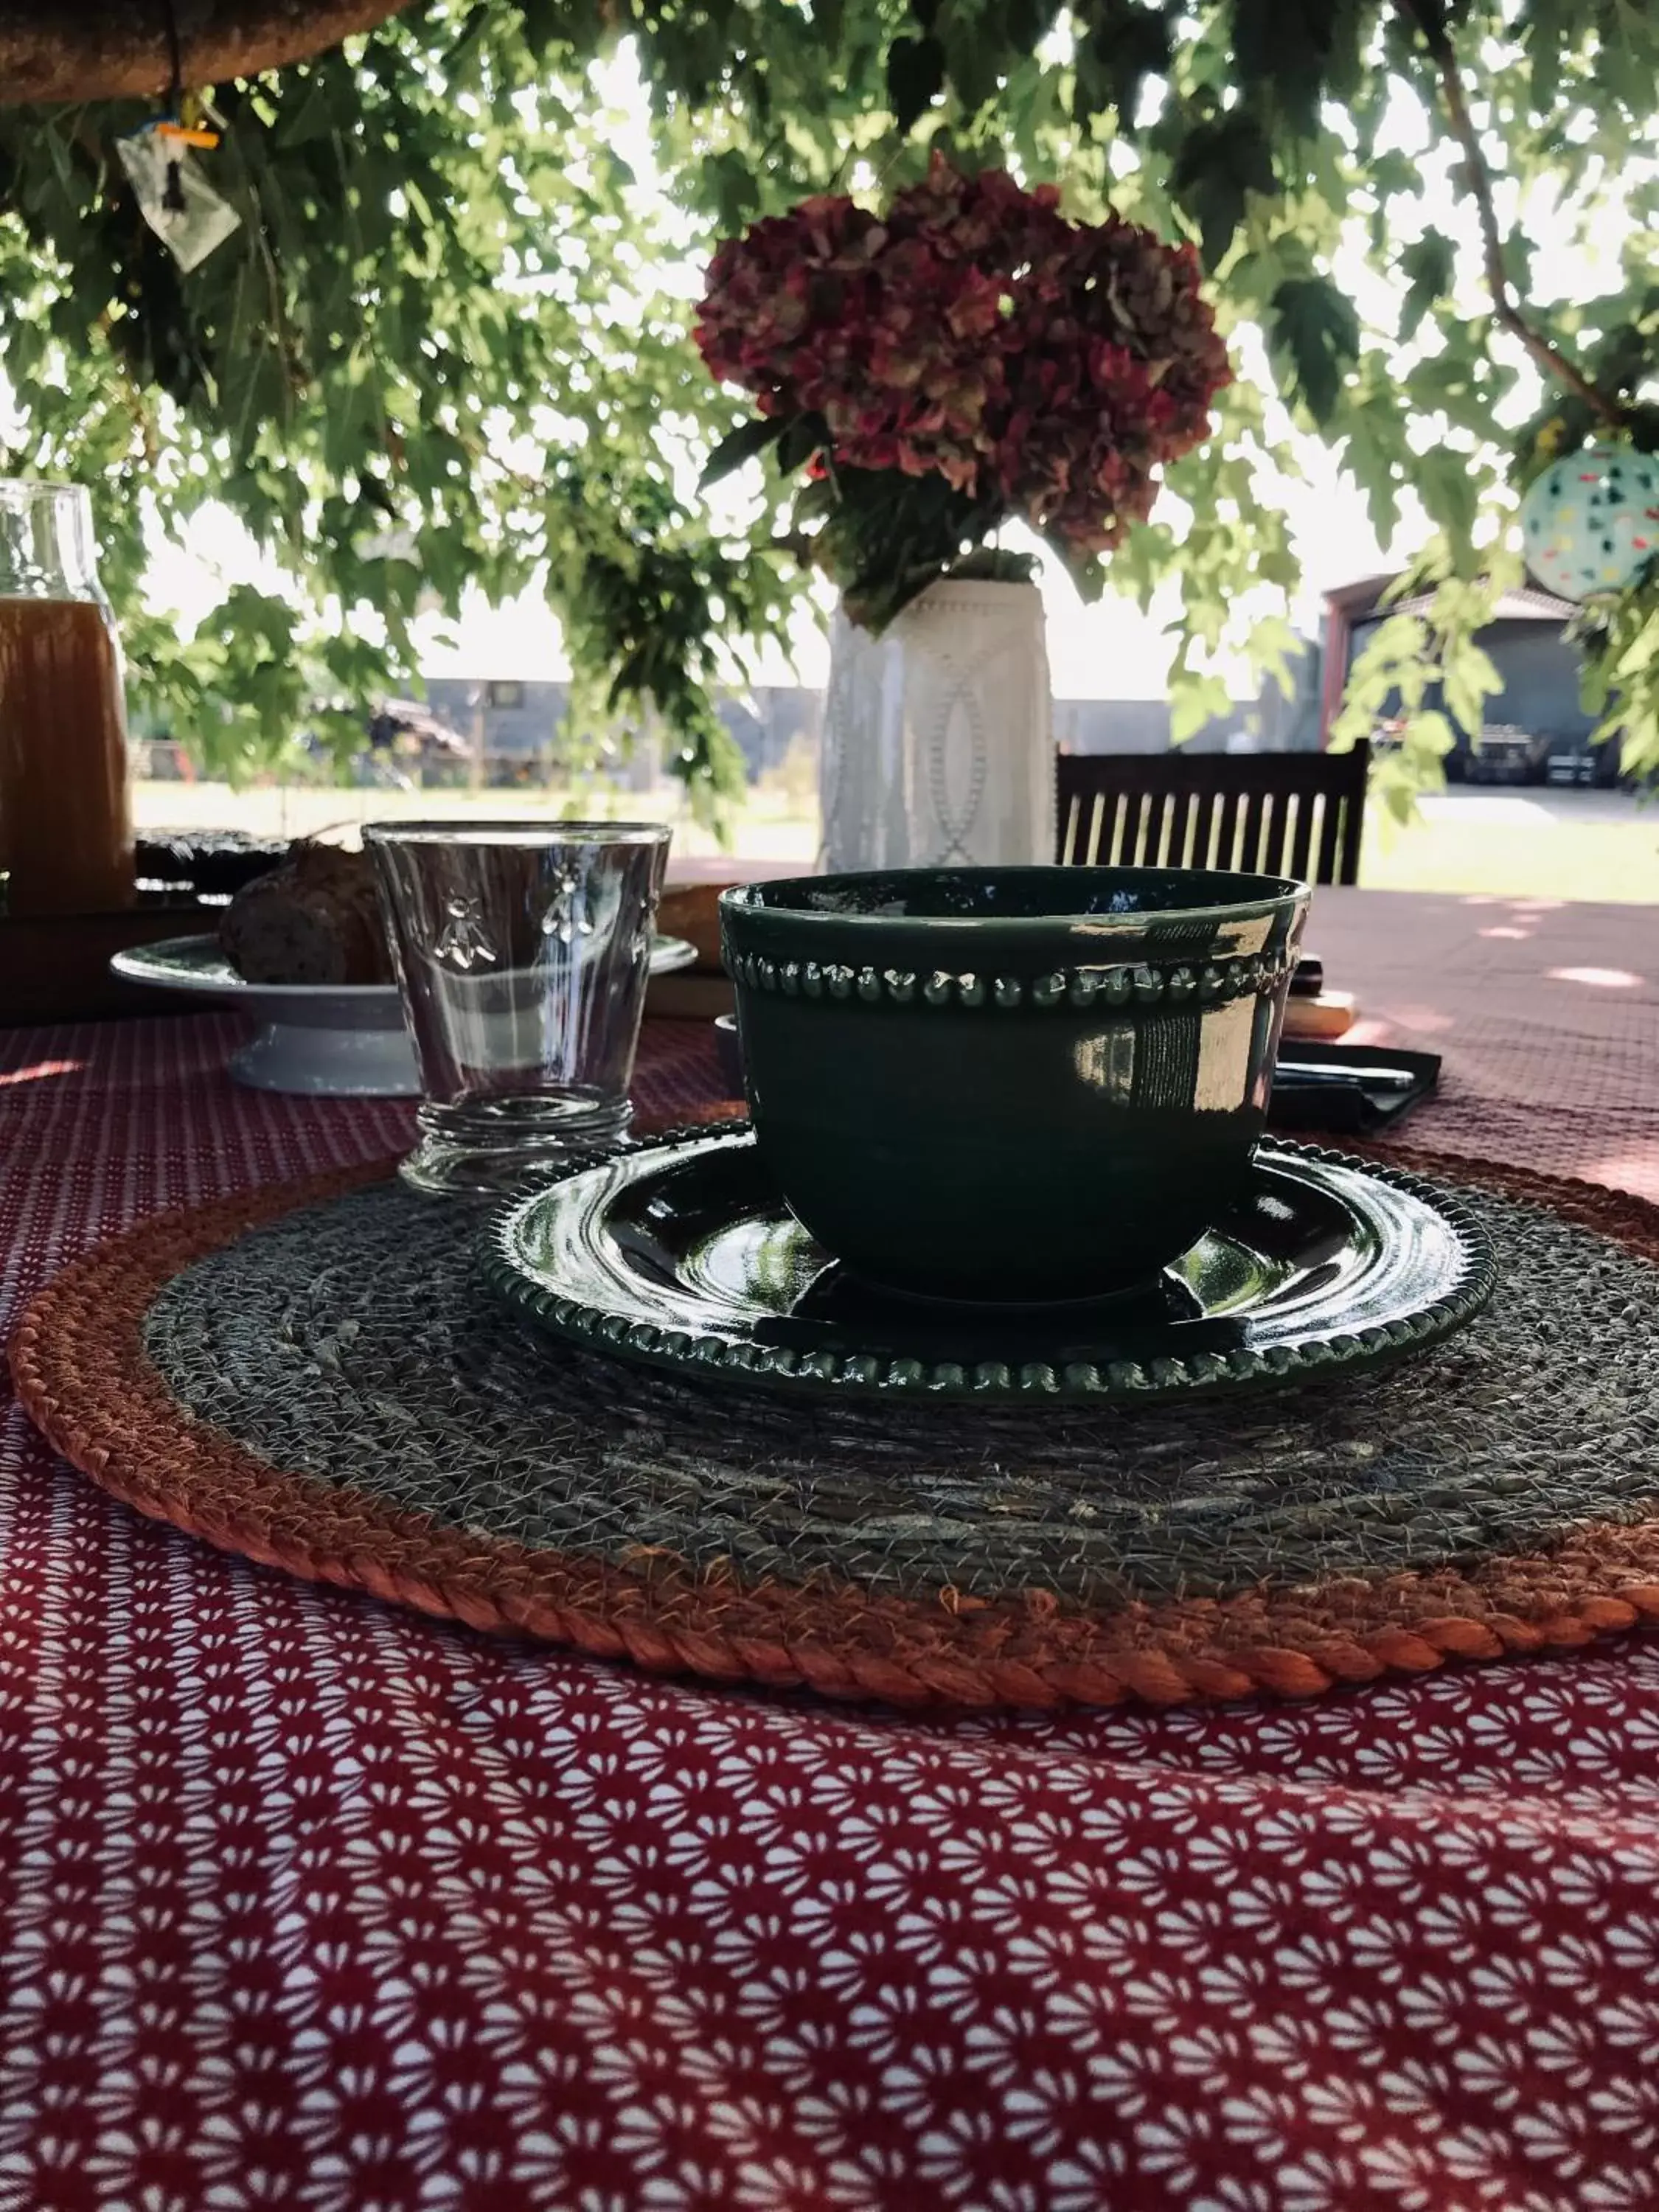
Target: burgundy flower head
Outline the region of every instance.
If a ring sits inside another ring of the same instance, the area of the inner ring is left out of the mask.
[[[1099,226],[1075,226],[1060,215],[1054,187],[1025,190],[1004,171],[967,177],[936,155],[925,181],[896,196],[884,220],[842,197],[817,197],[721,246],[711,264],[695,337],[711,374],[754,393],[765,416],[820,415],[829,428],[830,459],[850,468],[939,475],[956,489],[999,504],[1082,553],[1107,550],[1152,508],[1158,469],[1207,435],[1212,401],[1231,375],[1192,253],[1113,215]]]

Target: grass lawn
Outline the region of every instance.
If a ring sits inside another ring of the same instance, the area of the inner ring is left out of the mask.
[[[1639,804],[1632,795],[1573,791],[1456,789],[1421,802],[1420,818],[1403,830],[1372,815],[1363,858],[1361,881],[1365,887],[1659,904],[1659,803]],[[676,819],[675,851],[684,857],[714,857],[720,849],[710,834],[684,819],[678,787],[665,785],[647,793],[612,791],[558,801],[544,793],[264,788],[233,793],[222,784],[139,783],[134,810],[142,826],[240,826],[269,836],[291,836],[389,817],[546,816],[562,811]],[[756,789],[735,825],[730,855],[734,873],[750,859],[811,866],[818,836],[811,802],[775,787]]]
[[[269,840],[356,831],[364,822],[391,820],[547,820],[563,815],[604,820],[672,820],[677,855],[714,856],[721,849],[713,833],[689,819],[680,785],[665,783],[643,792],[619,788],[585,789],[576,795],[522,787],[474,792],[448,787],[407,790],[375,787],[260,785],[234,791],[224,783],[137,781],[133,787],[134,817],[140,830],[235,828]],[[786,860],[810,869],[818,845],[816,812],[781,790],[755,789],[734,824],[731,850],[735,861],[748,859]]]
[[[1622,793],[1518,789],[1512,792],[1455,790],[1421,802],[1420,819],[1403,830],[1376,818],[1369,823],[1359,880],[1365,887],[1659,904],[1659,805]]]

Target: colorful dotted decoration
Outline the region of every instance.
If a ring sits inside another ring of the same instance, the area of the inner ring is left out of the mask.
[[[1558,460],[1530,486],[1522,501],[1521,514],[1528,569],[1541,586],[1563,599],[1577,602],[1625,589],[1659,552],[1659,460],[1624,446],[1600,445]]]

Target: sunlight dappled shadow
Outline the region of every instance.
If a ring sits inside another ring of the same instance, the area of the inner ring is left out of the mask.
[[[1360,1017],[1345,1034],[1344,1041],[1354,1044],[1404,1044],[1411,1035],[1443,1034],[1455,1025],[1452,1017],[1435,1009],[1409,1005],[1396,1005],[1378,1014]]]
[[[1653,1143],[1595,1158],[1591,1163],[1576,1168],[1572,1172],[1593,1182],[1627,1190],[1650,1200],[1659,1199],[1659,1143]]]
[[[84,1068],[84,1061],[72,1059],[39,1061],[15,1070],[0,1069],[0,1087],[15,1086],[31,1082],[78,1073]]]
[[[1546,980],[1565,982],[1598,989],[1620,989],[1640,988],[1646,979],[1628,970],[1593,967],[1555,968],[1546,972]]]

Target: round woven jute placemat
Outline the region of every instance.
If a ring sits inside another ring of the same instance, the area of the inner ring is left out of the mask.
[[[1306,1694],[1443,1662],[1567,1649],[1659,1619],[1659,1209],[1591,1187],[1390,1153],[1479,1206],[1498,1252],[1500,1289],[1471,1329],[1422,1358],[1334,1386],[1075,1413],[807,1405],[695,1384],[556,1346],[503,1316],[477,1273],[477,1214],[418,1200],[384,1177],[332,1176],[148,1221],[67,1269],[26,1310],[11,1351],[20,1401],[71,1462],[137,1508],[258,1560],[442,1614],[662,1670],[897,1703],[1027,1706]]]

